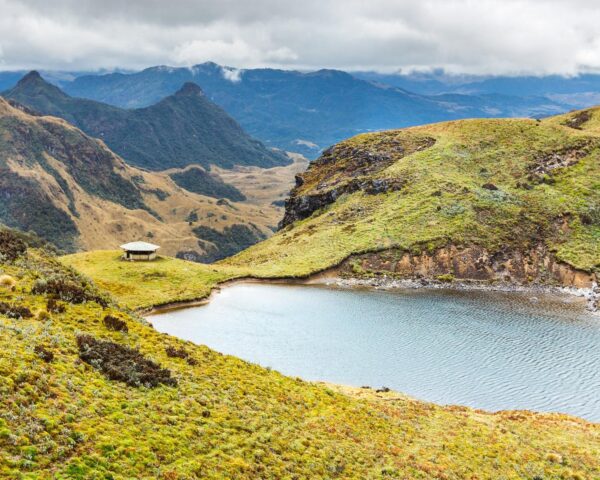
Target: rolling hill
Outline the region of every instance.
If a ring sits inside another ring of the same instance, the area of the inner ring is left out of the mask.
[[[242,201],[246,198],[238,189],[224,182],[218,175],[206,172],[200,165],[192,167],[195,173],[201,172],[199,182],[179,186],[181,178],[188,179],[187,170],[174,169],[166,173],[149,172],[130,166],[106,147],[102,141],[91,138],[62,119],[40,115],[28,109],[0,98],[0,223],[26,231],[32,231],[68,252],[83,249],[111,249],[131,239],[149,239],[163,246],[163,253],[203,261],[211,261],[231,254],[269,235],[280,217],[281,207],[265,202]],[[288,173],[280,173],[278,179],[284,191],[297,167],[278,167]],[[277,199],[281,192],[277,192],[272,199]]]
[[[290,160],[285,154],[268,149],[260,142],[248,136],[236,122],[219,107],[207,99],[200,88],[192,83],[185,83],[173,94],[146,108],[127,110],[91,100],[71,97],[55,86],[45,81],[37,72],[33,71],[24,76],[14,87],[2,94],[6,98],[17,102],[45,115],[60,117],[79,128],[89,135],[102,139],[111,149],[126,160],[129,164],[153,170],[163,170],[197,163],[208,169],[212,165],[229,168],[239,165],[251,165],[265,167],[289,164]]]
[[[440,406],[415,400],[396,393],[322,385],[284,376],[277,372],[158,332],[137,315],[119,307],[107,294],[53,257],[16,239],[9,231],[0,232],[0,437],[0,476],[4,478],[68,479],[153,478],[164,480],[202,479],[311,478],[435,478],[453,480],[468,478],[596,478],[599,474],[599,426],[570,416],[516,411],[489,413],[456,406]],[[140,270],[112,259],[123,268],[119,277],[140,282],[170,285],[167,275],[175,269],[196,284],[224,278],[212,267],[171,259],[139,265]]]
[[[518,116],[545,116],[568,110],[562,103],[537,95],[525,98],[515,95],[476,94],[424,95],[383,83],[363,80],[348,73],[336,70],[322,70],[314,72],[303,72],[272,69],[235,69],[208,62],[188,68],[155,67],[134,73],[118,73],[102,75],[83,75],[70,82],[63,83],[63,88],[72,95],[88,98],[127,108],[145,107],[178,90],[186,81],[200,85],[208,97],[235,118],[247,132],[271,146],[300,153],[314,159],[323,149],[334,143],[362,132],[403,127],[460,118]]]
[[[225,261],[226,265],[248,268],[260,276],[304,276],[334,267],[339,275],[364,278],[407,278],[437,282],[450,282],[456,279],[497,283],[558,285],[592,288],[600,270],[600,107],[541,120],[521,119],[490,119],[464,120],[356,136],[330,148],[301,175],[286,205],[286,213],[279,232],[269,239]]]
[[[61,373],[53,378],[57,395],[52,404],[31,385],[26,398],[36,398],[40,407],[66,409],[69,403],[65,378],[74,379],[74,387],[92,415],[68,417],[82,447],[53,469],[43,455],[33,467],[47,476],[70,469],[84,475],[100,474],[144,476],[158,465],[173,478],[198,476],[202,478],[441,478],[449,479],[480,478],[596,478],[600,474],[598,425],[563,415],[508,411],[491,413],[454,406],[441,407],[413,400],[396,393],[317,385],[293,379],[155,332],[111,304],[103,311],[91,301],[82,307],[68,305],[63,314],[53,314],[52,333],[61,340],[49,346],[39,320],[20,320],[30,333],[26,338],[5,313],[4,325],[9,334],[4,351],[28,353],[14,356],[24,370],[50,353]],[[364,280],[405,279],[444,284],[460,280],[486,283],[592,287],[600,267],[600,111],[599,107],[538,121],[526,119],[464,120],[358,136],[331,147],[299,177],[287,202],[281,230],[272,237],[210,267],[164,257],[155,262],[134,266],[120,261],[118,251],[87,252],[63,257],[60,261],[95,280],[124,308],[143,310],[158,304],[206,298],[219,283],[241,277],[274,278],[306,277],[333,268],[336,275]],[[3,266],[5,272],[20,280],[21,298],[9,291],[5,310],[15,317],[19,307],[42,309],[47,299],[30,286],[51,261],[30,250],[27,261]],[[119,358],[146,356],[156,362],[148,389],[136,387],[133,374],[119,367]],[[28,437],[29,445],[37,449],[45,434],[60,446],[66,443],[60,432],[41,422],[40,435]],[[33,420],[23,408],[5,425],[12,435],[23,434],[23,428]],[[9,447],[11,459],[33,452]],[[100,294],[86,283],[81,288],[95,299]],[[98,410],[97,396],[112,407]],[[121,322],[98,320],[108,313]],[[88,335],[79,341],[74,331]]]

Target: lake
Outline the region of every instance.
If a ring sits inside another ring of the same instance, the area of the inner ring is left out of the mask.
[[[428,290],[395,291],[346,289],[318,286],[267,284],[238,284],[222,289],[207,305],[157,314],[148,318],[157,330],[275,369],[287,375],[357,386],[388,387],[420,399],[443,404],[459,404],[488,410],[519,409],[569,413],[600,422],[600,318],[582,309],[581,303],[569,304],[569,299],[538,299],[532,294],[516,293]]]

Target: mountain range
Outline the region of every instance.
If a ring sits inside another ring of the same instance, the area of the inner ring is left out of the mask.
[[[150,239],[162,246],[162,253],[200,261],[213,261],[236,252],[268,236],[281,216],[281,208],[270,203],[286,193],[297,167],[279,167],[275,170],[261,169],[264,174],[277,180],[271,200],[254,203],[252,192],[243,193],[237,188],[224,182],[219,176],[196,165],[164,172],[153,172],[128,165],[101,141],[91,137],[62,119],[40,114],[11,100],[0,99],[0,223],[24,231],[31,231],[66,251],[113,248],[132,239]],[[282,169],[288,173],[274,175]]]
[[[45,81],[37,71],[26,74],[13,88],[1,94],[6,98],[17,102],[45,115],[60,117],[92,136],[102,139],[113,151],[123,157],[129,164],[154,170],[159,170],[196,164],[209,168],[213,165],[228,168],[238,165],[252,165],[267,167],[292,163],[285,154],[267,148],[260,142],[250,137],[226,112],[206,98],[200,87],[193,83],[185,83],[173,94],[148,107],[136,109],[125,109],[86,99],[71,97],[56,86]]]
[[[250,69],[238,70],[209,62],[188,68],[155,67],[134,73],[118,73],[102,75],[85,75],[63,84],[63,88],[71,95],[93,99],[126,108],[137,108],[149,105],[176,91],[187,81],[199,84],[210,99],[222,107],[240,123],[245,130],[268,145],[314,157],[324,148],[336,142],[361,132],[388,129],[466,117],[542,116],[565,111],[564,106],[547,98],[535,96],[525,98],[517,96],[488,94],[480,95],[423,95],[389,85],[365,80],[339,70],[321,70],[309,73],[271,69]]]
[[[44,72],[44,77],[70,95],[99,101],[123,108],[140,108],[150,106],[175,93],[188,81],[200,85],[207,97],[228,112],[247,132],[270,146],[302,153],[314,159],[326,146],[358,133],[461,118],[516,117],[543,117],[600,103],[600,74],[583,74],[569,77],[556,75],[536,76],[501,76],[453,75],[442,71],[386,74],[374,72],[346,72],[335,70],[305,72],[271,69],[238,69],[207,62],[187,68],[159,66],[135,72],[95,73]],[[14,86],[24,72],[0,72],[0,91]]]

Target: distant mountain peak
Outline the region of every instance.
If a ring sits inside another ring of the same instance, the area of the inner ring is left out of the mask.
[[[26,102],[21,102],[17,95],[19,95],[24,92],[36,92],[55,97],[69,97],[64,92],[54,85],[45,80],[38,71],[32,70],[20,79],[16,85],[9,91],[9,95],[17,96],[18,97],[13,99],[26,104]]]
[[[195,83],[191,82],[186,82],[175,94],[175,96],[204,96],[204,93],[201,87]]]
[[[35,70],[33,70],[29,72],[24,76],[21,79],[18,83],[24,83],[32,81],[37,81],[41,80],[44,81],[39,72]]]

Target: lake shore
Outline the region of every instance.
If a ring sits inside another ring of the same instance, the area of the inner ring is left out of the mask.
[[[370,278],[351,278],[338,276],[336,269],[330,269],[312,275],[306,278],[270,278],[248,277],[236,278],[222,282],[212,289],[209,295],[194,299],[172,302],[147,308],[137,312],[146,317],[175,310],[205,305],[223,288],[246,283],[304,285],[322,285],[326,287],[392,290],[419,290],[480,291],[512,292],[543,296],[549,299],[570,304],[575,303],[589,311],[600,316],[598,306],[600,302],[600,289],[596,288],[583,288],[537,285],[521,285],[505,282],[454,281],[448,282],[432,279],[398,279],[385,276]]]

